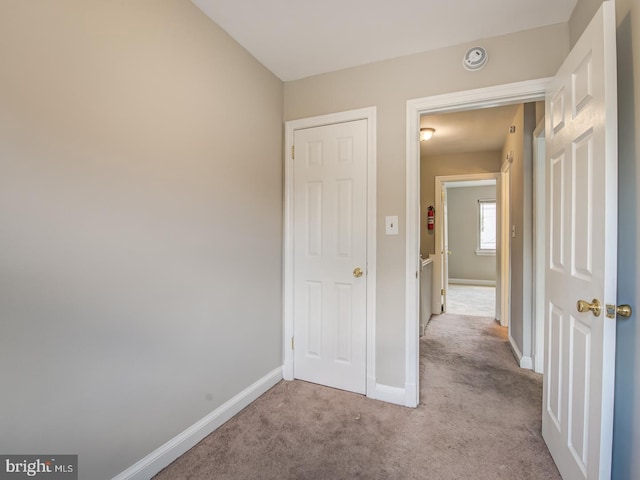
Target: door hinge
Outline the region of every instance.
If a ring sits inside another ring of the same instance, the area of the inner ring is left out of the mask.
[[[295,159],[295,145],[292,145],[291,150],[291,155],[292,159]]]
[[[419,274],[418,270],[417,272],[416,270],[416,280],[418,278]]]
[[[292,336],[291,339],[291,349],[294,350],[294,338],[296,338]]]
[[[446,295],[446,293],[445,289],[441,289],[441,295],[444,295],[442,296]]]

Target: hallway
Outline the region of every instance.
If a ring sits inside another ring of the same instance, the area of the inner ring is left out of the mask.
[[[506,327],[502,327],[491,317],[458,315],[449,313],[433,317],[427,328],[425,336],[421,338],[421,398],[420,408],[424,407],[444,420],[432,424],[431,434],[458,451],[458,455],[479,472],[470,476],[469,472],[460,470],[458,478],[480,478],[561,479],[541,436],[542,376],[518,367],[509,348]],[[491,287],[471,287],[482,289]]]
[[[540,435],[541,376],[516,366],[506,340],[506,331],[489,318],[445,314],[433,318],[421,340],[421,402],[416,410],[368,399],[360,395],[299,381],[281,382],[155,477],[159,480],[239,479],[243,478],[324,480],[329,479],[364,479],[513,480],[556,480],[560,477]]]

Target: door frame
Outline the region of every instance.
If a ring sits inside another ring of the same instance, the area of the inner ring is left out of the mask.
[[[294,198],[293,156],[294,134],[298,130],[367,119],[367,226],[366,277],[367,281],[366,298],[366,395],[372,397],[376,396],[375,350],[376,342],[376,197],[377,176],[376,159],[376,134],[377,130],[376,119],[376,106],[295,120],[285,122],[284,184],[283,239],[283,379],[294,380],[294,359],[293,350],[294,324],[294,232],[295,227],[293,206]]]
[[[533,267],[534,276],[532,302],[532,323],[533,331],[532,338],[533,370],[537,373],[544,373],[544,328],[545,318],[544,297],[545,291],[544,287],[545,279],[545,238],[546,234],[545,201],[545,178],[546,172],[545,153],[546,149],[545,124],[545,117],[543,116],[533,133]]]
[[[406,107],[406,211],[407,225],[405,279],[406,290],[405,299],[405,383],[406,406],[415,407],[419,404],[419,288],[420,254],[419,250],[420,240],[420,151],[419,132],[421,115],[439,113],[447,113],[543,100],[547,86],[552,78],[543,78],[483,88],[450,93],[408,100]]]
[[[435,204],[436,212],[443,212],[443,197],[442,192],[452,184],[460,182],[493,181],[496,188],[496,196],[497,194],[497,184],[500,180],[500,173],[471,173],[469,174],[438,176],[435,177]],[[443,215],[439,214],[436,217],[435,251],[434,267],[434,271],[439,281],[433,283],[433,296],[439,291],[448,289],[448,284],[444,281],[448,276],[445,271],[443,258],[445,254],[444,250],[443,239],[444,231],[448,228],[445,224]],[[501,219],[501,212],[497,210],[497,222],[499,223]],[[446,305],[446,300],[441,299],[441,304]],[[496,263],[500,260],[496,255]],[[498,283],[495,287],[498,288]]]
[[[501,326],[510,328],[511,304],[510,300],[511,288],[511,226],[510,207],[511,185],[511,166],[514,159],[510,151],[501,167],[500,182],[500,213],[499,232],[498,236],[500,261],[499,266],[499,303],[496,307],[497,313],[496,317]],[[509,339],[513,349],[514,343],[509,330]],[[504,202],[503,199],[509,199]]]

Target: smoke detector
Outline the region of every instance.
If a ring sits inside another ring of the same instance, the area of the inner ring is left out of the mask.
[[[465,54],[463,58],[463,65],[466,70],[472,71],[476,71],[480,69],[487,63],[488,59],[488,54],[485,48],[480,46],[476,46],[469,49]]]

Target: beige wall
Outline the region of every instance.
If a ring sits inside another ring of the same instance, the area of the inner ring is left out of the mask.
[[[0,414],[0,451],[6,454],[79,453],[81,479],[106,479],[116,475],[282,364],[281,317],[282,144],[283,84],[189,2],[181,0],[55,0],[41,1],[5,0],[0,3],[0,374],[3,386]]]
[[[566,24],[552,26],[483,40],[482,44],[489,50],[490,60],[485,68],[477,72],[468,72],[462,66],[462,56],[471,45],[462,45],[395,59],[285,83],[285,119],[290,120],[369,106],[377,106],[377,170],[378,176],[377,221],[378,225],[377,276],[377,381],[382,384],[404,387],[405,349],[405,220],[406,100],[415,98],[549,76],[554,74],[568,50],[568,29]],[[385,215],[399,215],[401,235],[388,237],[384,233],[384,219]]]
[[[421,210],[420,227],[420,241],[421,245],[420,252],[424,258],[428,258],[429,254],[435,253],[435,237],[437,229],[427,230],[427,210],[430,205],[435,206],[435,177],[481,173],[499,173],[501,164],[501,151],[485,152],[470,152],[455,154],[427,155],[428,148],[421,144],[420,175],[420,206]],[[442,212],[436,212],[437,216]]]
[[[449,257],[448,266],[449,279],[476,280],[495,282],[496,278],[496,255],[478,255],[476,251],[478,247],[479,223],[479,200],[496,199],[496,186],[476,186],[474,187],[459,187],[447,189],[448,241],[448,246],[451,253]]]
[[[573,47],[587,26],[604,0],[579,0],[576,5],[569,20],[570,45]]]
[[[536,126],[535,103],[520,105],[512,123],[516,128],[514,133],[507,136],[501,157],[506,158],[510,151],[514,154],[510,172],[510,202],[509,206],[510,222],[510,232],[515,231],[515,237],[510,235],[510,266],[511,286],[509,333],[524,356],[531,357],[532,353],[531,336],[532,249],[532,238],[533,232],[532,217],[532,170],[533,166],[532,149],[532,133]]]

